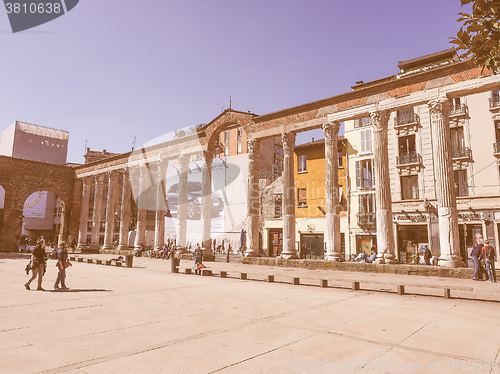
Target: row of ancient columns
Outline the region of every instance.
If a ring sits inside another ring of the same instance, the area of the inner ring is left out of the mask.
[[[99,249],[99,238],[102,219],[103,204],[106,203],[104,239],[103,249],[113,249],[113,239],[115,223],[115,212],[117,204],[121,199],[121,207],[119,215],[120,226],[119,231],[118,250],[129,249],[128,237],[131,217],[131,199],[134,194],[137,210],[136,234],[133,247],[138,250],[145,241],[147,211],[155,209],[155,231],[154,246],[157,250],[164,245],[165,231],[165,180],[168,162],[164,158],[152,168],[145,165],[134,168],[130,168],[89,176],[83,178],[82,201],[78,245],[81,249],[87,247],[89,205],[92,183],[94,187],[94,196],[90,248]],[[187,225],[189,155],[181,155],[178,159],[178,166],[179,182],[177,215],[178,221],[176,243],[179,248],[185,248],[187,237],[186,233]],[[205,162],[202,177],[202,207],[201,211],[202,243],[204,251],[211,251],[211,175],[212,153],[204,152]],[[148,205],[147,192],[152,186],[156,186],[155,205]],[[108,195],[105,203],[104,199],[104,177],[108,176]],[[134,192],[131,184],[134,180]]]

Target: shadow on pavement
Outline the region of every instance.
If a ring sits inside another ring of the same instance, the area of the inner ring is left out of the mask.
[[[62,293],[77,292],[112,292],[112,290],[102,289],[71,289],[65,290],[62,289],[58,290],[48,290],[48,292]]]

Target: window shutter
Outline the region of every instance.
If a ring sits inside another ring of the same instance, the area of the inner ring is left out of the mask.
[[[375,188],[375,170],[374,163],[373,161],[375,160],[371,160],[370,162],[372,175],[372,188]]]
[[[358,195],[358,213],[363,214],[361,213],[365,213],[365,210],[363,204],[363,197],[366,195]]]
[[[371,194],[371,210],[372,208],[371,212],[374,213],[376,212],[376,205],[375,194]]]
[[[366,130],[365,137],[366,148],[366,152],[371,152],[372,149],[371,144],[371,130]]]
[[[362,153],[366,152],[365,147],[365,132],[364,130],[360,132],[361,139],[360,143],[361,147],[361,153]]]
[[[361,188],[361,163],[360,161],[356,161],[356,188],[359,189]]]
[[[359,119],[355,119],[354,122],[354,128],[356,128],[360,127],[360,121]]]

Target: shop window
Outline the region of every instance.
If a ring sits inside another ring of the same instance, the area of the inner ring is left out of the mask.
[[[298,207],[306,207],[307,205],[307,193],[306,188],[298,188],[297,191],[298,198],[297,199],[298,203]]]
[[[468,196],[467,172],[466,170],[457,170],[455,171],[454,172],[454,177],[456,196],[459,197],[464,196]]]
[[[372,159],[356,161],[356,185],[357,189],[370,189],[374,187],[374,177],[373,170]]]
[[[410,176],[402,176],[401,179],[401,194],[402,200],[406,200],[417,199],[419,198],[418,183],[418,176],[416,175],[412,175]]]
[[[297,160],[297,165],[298,169],[296,170],[300,173],[301,172],[306,172],[307,170],[307,155],[298,155]]]
[[[372,151],[371,138],[371,130],[367,129],[368,130],[362,130],[360,133],[361,138],[360,147],[360,152],[363,153],[371,153]]]

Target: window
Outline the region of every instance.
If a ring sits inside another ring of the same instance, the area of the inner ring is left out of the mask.
[[[356,161],[356,185],[357,189],[369,189],[374,187],[374,178],[372,164],[372,159],[365,159],[367,160]]]
[[[339,150],[338,153],[338,166],[339,168],[343,168],[343,157],[342,157],[343,155],[341,150]]]
[[[275,218],[280,218],[282,215],[282,194],[277,194],[274,196],[275,204]]]
[[[399,156],[400,156],[411,154],[416,154],[415,135],[410,135],[412,136],[407,136],[398,138],[399,150]]]
[[[354,121],[354,126],[355,128],[360,127],[369,126],[370,124],[370,117],[362,117],[364,118],[356,119]]]
[[[242,143],[237,143],[237,154],[241,154],[242,152]]]
[[[396,121],[397,125],[400,125],[407,124],[415,122],[415,116],[414,109],[415,108],[412,107],[403,109],[397,111],[397,116]]]
[[[411,176],[402,176],[401,179],[401,192],[402,200],[406,200],[417,199],[419,198],[418,189],[418,177],[417,175],[413,175]]]
[[[362,130],[360,136],[361,134],[361,147],[360,152],[363,153],[368,153],[372,152],[371,139],[371,130],[367,129],[369,130]]]
[[[297,190],[298,196],[298,200],[297,198],[298,203],[298,207],[305,207],[307,206],[306,189],[307,188],[298,188]]]
[[[226,145],[229,144],[230,135],[230,131],[228,130],[226,130],[224,136],[224,142]]]
[[[237,141],[242,141],[242,139],[243,131],[241,127],[240,126],[237,130]]]
[[[450,129],[451,136],[452,142],[451,141],[452,146],[452,150],[461,150],[465,147],[464,136],[464,132],[462,127],[456,127]]]
[[[359,212],[360,214],[369,213],[375,213],[375,194],[361,194],[363,195],[359,195]]]
[[[456,194],[457,197],[464,196],[468,196],[467,174],[466,170],[455,170],[454,173],[455,188]]]
[[[300,172],[306,172],[307,170],[307,155],[298,155],[297,160],[298,167],[297,171]]]
[[[229,156],[229,145],[225,145],[224,150],[224,156]]]

